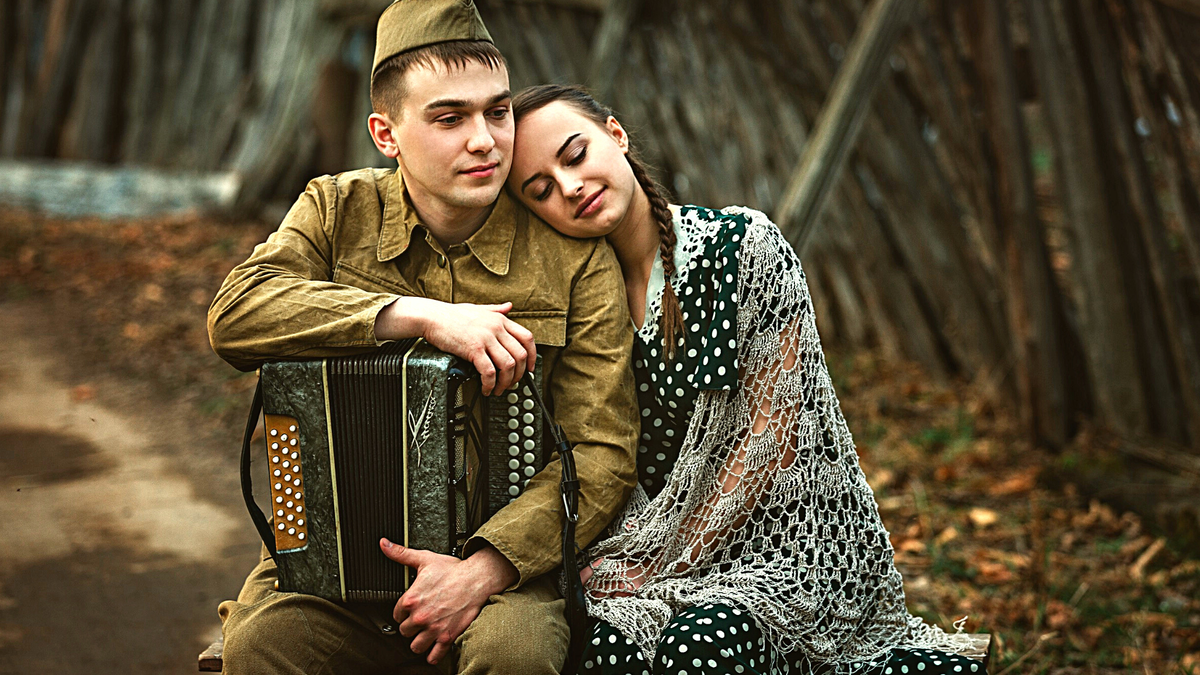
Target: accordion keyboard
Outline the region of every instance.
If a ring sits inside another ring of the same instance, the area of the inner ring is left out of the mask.
[[[292,417],[266,414],[265,425],[271,489],[271,504],[277,551],[301,550],[307,546],[308,529],[303,500],[303,477],[300,456],[299,433],[296,419]]]
[[[502,424],[507,431],[508,451],[509,458],[507,464],[509,470],[506,490],[509,501],[516,498],[523,490],[531,477],[539,470],[537,434],[542,422],[540,413],[537,409],[528,385],[522,384],[517,391],[510,391],[506,396],[506,405],[502,406]]]

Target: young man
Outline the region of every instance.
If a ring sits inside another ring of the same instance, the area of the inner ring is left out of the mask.
[[[604,241],[565,239],[500,192],[510,167],[513,135],[507,69],[470,0],[397,0],[380,17],[372,82],[371,136],[382,153],[398,161],[398,170],[361,170],[313,180],[275,233],[228,276],[209,310],[209,331],[214,350],[232,364],[247,371],[265,360],[312,358],[366,352],[389,340],[418,337],[472,362],[482,375],[485,393],[500,393],[531,367],[540,352],[547,399],[575,448],[581,492],[577,540],[586,545],[619,511],[635,481],[636,407],[629,363],[632,335],[619,267]],[[463,560],[380,542],[385,556],[418,569],[416,580],[394,608],[351,607],[305,595],[275,592],[276,567],[267,555],[251,574],[237,600],[222,603],[226,672],[375,672],[457,662],[459,673],[557,673],[563,665],[569,638],[554,570],[560,563],[560,504],[557,460],[529,482],[526,492],[486,523],[468,542]]]

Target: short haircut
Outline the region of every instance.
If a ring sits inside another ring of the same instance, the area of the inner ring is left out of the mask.
[[[433,68],[440,64],[447,67],[465,68],[468,63],[473,61],[484,65],[493,70],[508,66],[503,56],[492,42],[481,40],[458,40],[438,43],[396,54],[380,63],[373,74],[370,87],[370,95],[373,111],[387,115],[394,120],[398,120],[405,95],[404,75],[414,67],[421,66]]]

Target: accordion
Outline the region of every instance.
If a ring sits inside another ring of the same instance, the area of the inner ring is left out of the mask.
[[[524,378],[516,389],[492,396],[480,396],[479,378],[470,364],[419,339],[392,343],[369,355],[264,364],[256,397],[263,410],[271,513],[270,523],[253,503],[248,454],[249,424],[243,454],[243,490],[253,518],[278,567],[279,590],[305,593],[339,601],[395,601],[410,585],[413,571],[386,558],[379,549],[380,537],[443,554],[461,555],[463,545],[478,527],[522,492],[528,480],[545,466],[543,414],[531,386],[540,387],[539,377]]]

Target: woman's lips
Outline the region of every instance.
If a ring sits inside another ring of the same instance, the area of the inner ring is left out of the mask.
[[[481,178],[491,177],[495,172],[498,163],[490,163],[492,164],[481,165],[462,171],[463,174],[474,177]]]
[[[607,188],[601,188],[588,197],[581,203],[576,212],[575,217],[577,218],[589,216],[595,213],[599,209],[602,204],[602,196]]]

